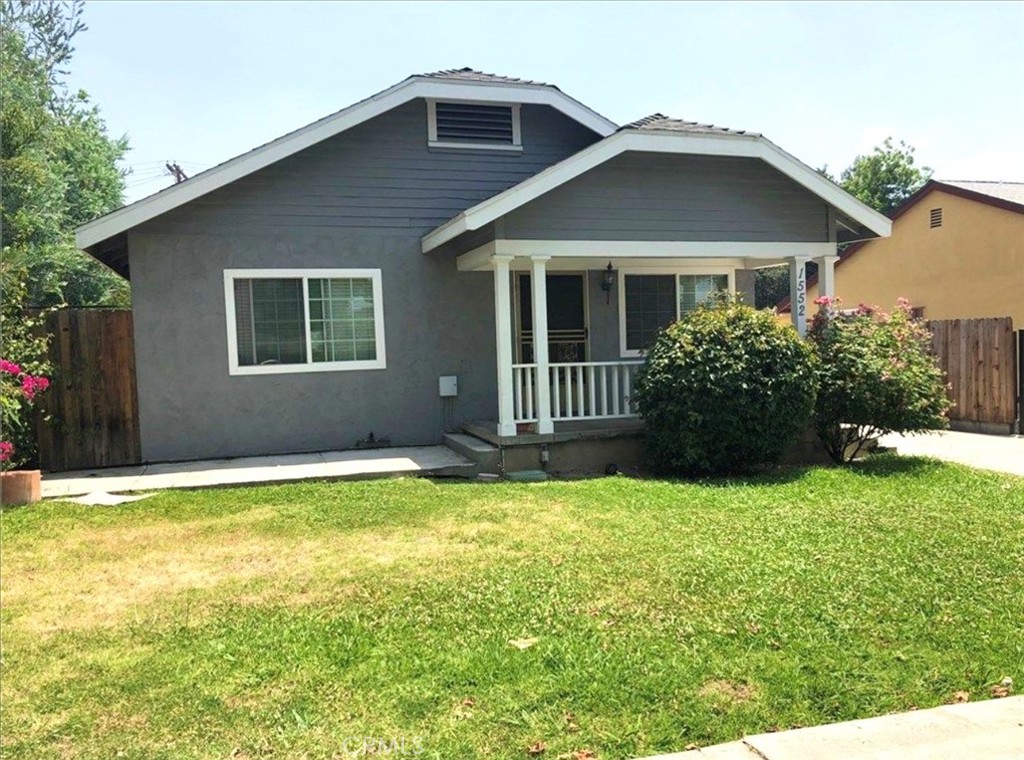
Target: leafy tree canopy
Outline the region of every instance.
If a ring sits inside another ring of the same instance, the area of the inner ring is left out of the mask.
[[[888,216],[901,204],[928,181],[933,174],[930,168],[917,166],[914,157],[915,149],[901,140],[897,147],[890,136],[880,146],[876,146],[871,154],[857,156],[851,165],[842,172],[839,183],[842,188],[872,208]],[[832,180],[825,167],[821,172]]]
[[[45,306],[66,303],[72,306],[127,305],[130,296],[126,281],[74,246],[74,227],[122,205],[125,172],[117,165],[128,149],[127,137],[110,138],[98,110],[84,91],[68,92],[67,83],[68,66],[74,51],[71,40],[86,28],[82,20],[82,1],[52,2],[45,0],[1,0],[0,5],[0,103],[0,175],[4,187],[0,205],[0,241],[5,275],[9,278],[20,272],[26,283],[24,305]]]

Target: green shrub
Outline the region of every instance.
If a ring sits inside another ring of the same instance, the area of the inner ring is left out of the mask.
[[[822,298],[815,301],[820,307],[812,322],[809,338],[817,353],[818,393],[815,411],[815,424],[818,434],[833,460],[839,462],[852,460],[876,436],[892,432],[911,433],[944,428],[949,424],[945,416],[950,407],[942,374],[930,352],[930,335],[924,325],[911,319],[908,301],[900,299],[894,312],[888,314],[863,305],[851,313],[839,312],[837,300]]]
[[[773,315],[729,300],[697,309],[663,331],[649,351],[636,381],[635,397],[646,424],[650,464],[657,470],[688,474],[743,472],[778,461],[783,452],[810,424],[815,395],[814,353],[791,328],[778,323]]]

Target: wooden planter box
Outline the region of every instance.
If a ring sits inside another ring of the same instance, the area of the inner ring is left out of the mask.
[[[0,473],[0,502],[4,505],[20,505],[29,504],[39,501],[41,497],[41,470],[13,470]]]

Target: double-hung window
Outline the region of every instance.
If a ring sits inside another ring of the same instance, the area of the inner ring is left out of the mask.
[[[703,274],[620,272],[620,353],[624,356],[637,356],[652,344],[660,331],[683,315],[706,303],[715,292],[731,290],[729,273]]]
[[[263,270],[228,270],[224,272],[230,374],[238,375],[376,369],[385,368],[385,355],[381,274],[379,269],[267,269]]]

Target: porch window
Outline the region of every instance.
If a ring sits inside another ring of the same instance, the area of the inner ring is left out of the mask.
[[[660,331],[685,314],[707,302],[711,295],[718,291],[730,289],[729,274],[636,274],[624,273],[622,277],[620,343],[621,353],[626,356],[635,356],[652,344]]]
[[[253,374],[385,368],[380,270],[226,270],[225,274],[228,326],[230,374]]]

